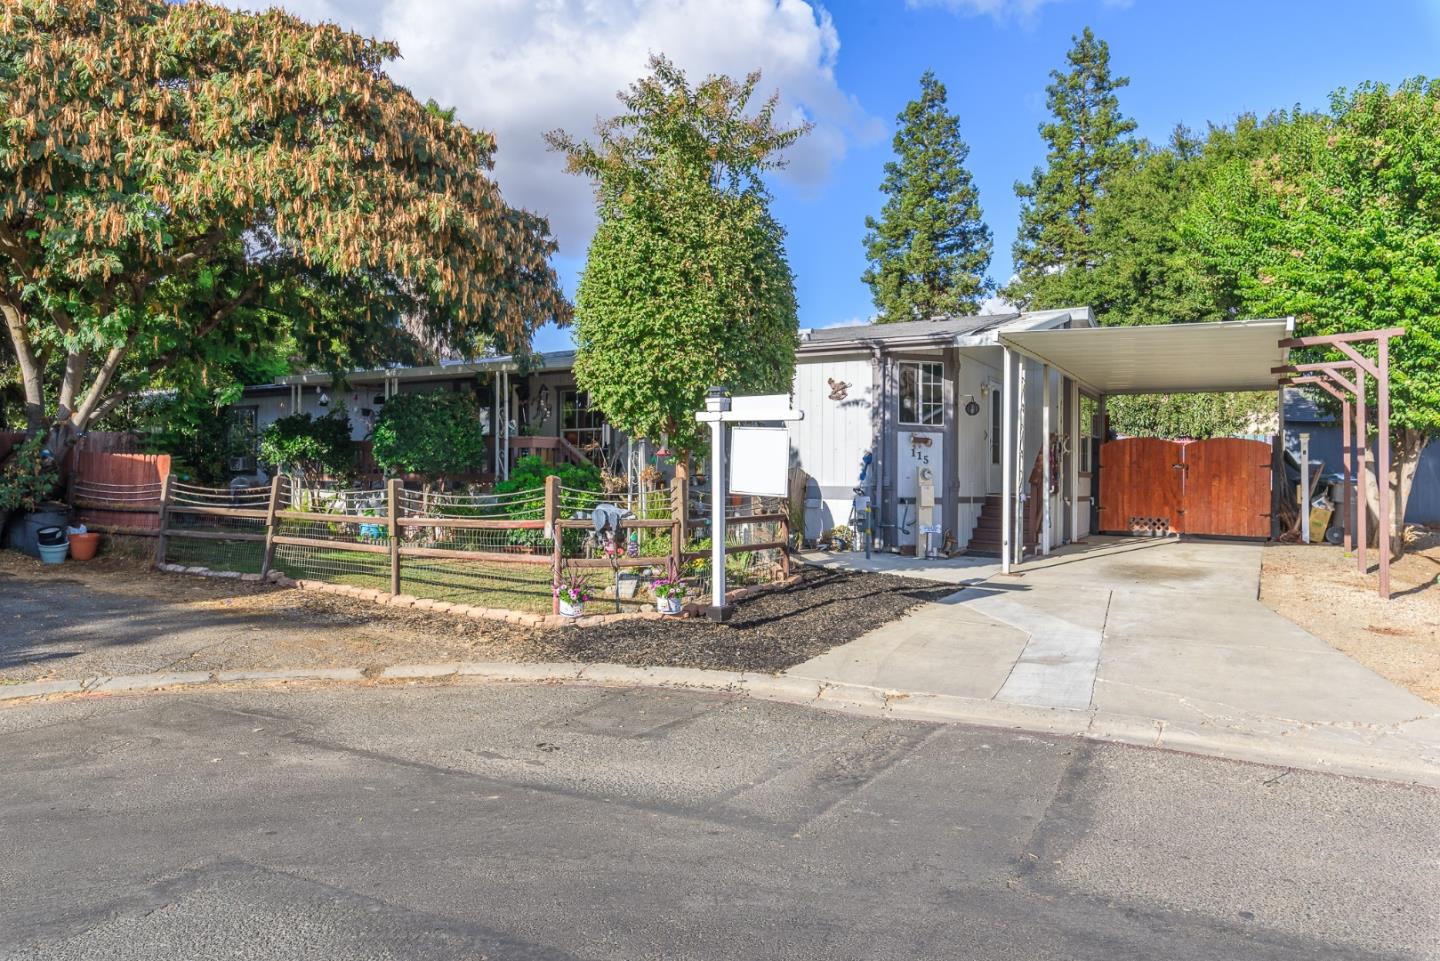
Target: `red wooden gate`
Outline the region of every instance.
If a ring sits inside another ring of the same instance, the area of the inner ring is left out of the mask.
[[[1100,448],[1100,489],[1099,530],[1107,532],[1162,534],[1180,531],[1182,501],[1182,470],[1174,466],[1181,462],[1183,445],[1173,441],[1153,438],[1130,438],[1105,443]]]
[[[1270,531],[1271,447],[1263,441],[1222,438],[1186,443],[1149,438],[1131,438],[1104,443],[1100,449],[1100,532],[1143,534],[1181,533],[1253,537],[1267,537]]]

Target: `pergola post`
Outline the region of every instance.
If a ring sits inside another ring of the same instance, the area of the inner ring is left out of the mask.
[[[1041,492],[1041,526],[1039,552],[1042,556],[1049,554],[1051,531],[1051,475],[1050,440],[1052,415],[1051,410],[1051,369],[1049,363],[1042,365],[1042,436],[1041,453],[1042,469]]]
[[[1002,488],[1001,574],[1010,574],[1012,561],[1011,542],[1013,531],[1012,521],[1014,489],[1014,468],[1015,460],[1013,456],[1015,433],[1011,403],[1014,386],[1013,354],[1008,346],[1003,348],[1002,394],[1001,398],[1002,416]]]
[[[1390,567],[1393,522],[1389,483],[1390,453],[1389,396],[1389,343],[1391,338],[1404,335],[1404,328],[1388,328],[1374,331],[1286,339],[1279,342],[1282,348],[1308,347],[1332,347],[1347,357],[1349,362],[1296,365],[1273,369],[1272,372],[1320,371],[1332,381],[1341,384],[1353,393],[1356,399],[1357,491],[1357,562],[1361,571],[1369,570],[1366,563],[1368,497],[1365,465],[1368,443],[1365,414],[1366,373],[1375,378],[1377,386],[1377,491],[1379,532],[1376,540],[1380,550],[1378,591],[1383,600],[1390,597]],[[1374,363],[1358,351],[1353,344],[1367,341],[1377,342],[1377,356]],[[1356,380],[1352,385],[1340,371],[1343,366],[1353,370]],[[1302,382],[1317,383],[1320,377],[1302,378]]]
[[[1388,338],[1383,332],[1379,339],[1378,355],[1377,416],[1377,451],[1378,455],[1377,474],[1377,493],[1380,534],[1378,538],[1380,555],[1379,590],[1381,597],[1386,599],[1390,598],[1390,563],[1394,533],[1393,504],[1389,482],[1390,470],[1389,373]]]

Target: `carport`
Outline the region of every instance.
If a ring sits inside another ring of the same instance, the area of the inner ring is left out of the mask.
[[[1347,391],[1356,398],[1355,451],[1347,450],[1344,467],[1347,478],[1357,464],[1360,481],[1357,516],[1364,516],[1365,373],[1376,380],[1379,477],[1388,477],[1388,338],[1404,334],[1398,329],[1295,339],[1293,317],[1205,323],[1008,331],[998,337],[1004,352],[1005,418],[1002,425],[1004,534],[1001,570],[1007,572],[1022,560],[1021,511],[1015,507],[1027,454],[1010,412],[1018,407],[1016,361],[1020,356],[1042,364],[1047,386],[1052,368],[1098,401],[1102,422],[1107,398],[1112,395],[1188,392],[1276,391],[1283,433],[1283,407],[1278,401],[1278,390],[1289,382],[1321,389]],[[1338,350],[1345,359],[1296,367],[1289,364],[1289,349]],[[1218,475],[1256,467],[1253,463],[1217,451],[1210,466]],[[1389,551],[1380,549],[1380,594],[1389,596]],[[1068,458],[1067,490],[1077,491],[1077,458]],[[1388,498],[1379,497],[1380,530],[1390,530]],[[1363,570],[1364,540],[1357,540],[1346,523],[1351,548],[1357,548]],[[1355,344],[1375,342],[1376,358],[1361,356]],[[1073,503],[1069,511],[1072,538],[1078,534],[1078,508]],[[1044,490],[1050,487],[1050,457],[1042,457]],[[1078,402],[1072,406],[1071,437],[1078,436]],[[1043,507],[1046,530],[1050,523],[1048,498]],[[1173,479],[1178,473],[1167,473],[1157,484]]]

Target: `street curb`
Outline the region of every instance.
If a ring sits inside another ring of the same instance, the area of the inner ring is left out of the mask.
[[[948,695],[897,691],[864,685],[780,675],[668,667],[638,667],[605,663],[446,662],[389,666],[370,678],[382,682],[432,682],[531,683],[702,690],[875,717],[927,722],[958,723],[1058,737],[1073,737],[1252,763],[1440,787],[1440,760],[1384,751],[1373,744],[1357,744],[1357,750],[1339,751],[1297,738],[1205,730],[1136,717],[1088,711],[1036,707]],[[94,676],[80,680],[50,680],[0,687],[0,705],[45,698],[133,693],[236,683],[281,684],[297,681],[359,682],[368,678],[360,668],[312,668],[308,669],[172,672],[143,675]]]

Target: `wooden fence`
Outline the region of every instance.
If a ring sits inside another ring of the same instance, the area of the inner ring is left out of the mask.
[[[149,510],[159,538],[156,562],[264,575],[275,569],[294,577],[369,587],[391,594],[412,594],[475,604],[477,595],[486,595],[484,606],[554,610],[553,586],[568,572],[583,576],[609,575],[608,587],[617,587],[623,572],[643,568],[702,569],[710,553],[692,542],[694,535],[709,529],[710,518],[697,516],[683,483],[618,506],[628,509],[611,537],[597,537],[590,512],[608,496],[565,488],[552,476],[543,487],[499,496],[420,492],[391,479],[383,490],[308,490],[278,476],[266,487],[219,489],[185,484],[165,476],[154,489],[154,501],[133,511]],[[778,552],[777,574],[789,575],[789,514],[738,498],[727,522],[727,554]],[[152,495],[148,485],[137,489],[136,499]]]

